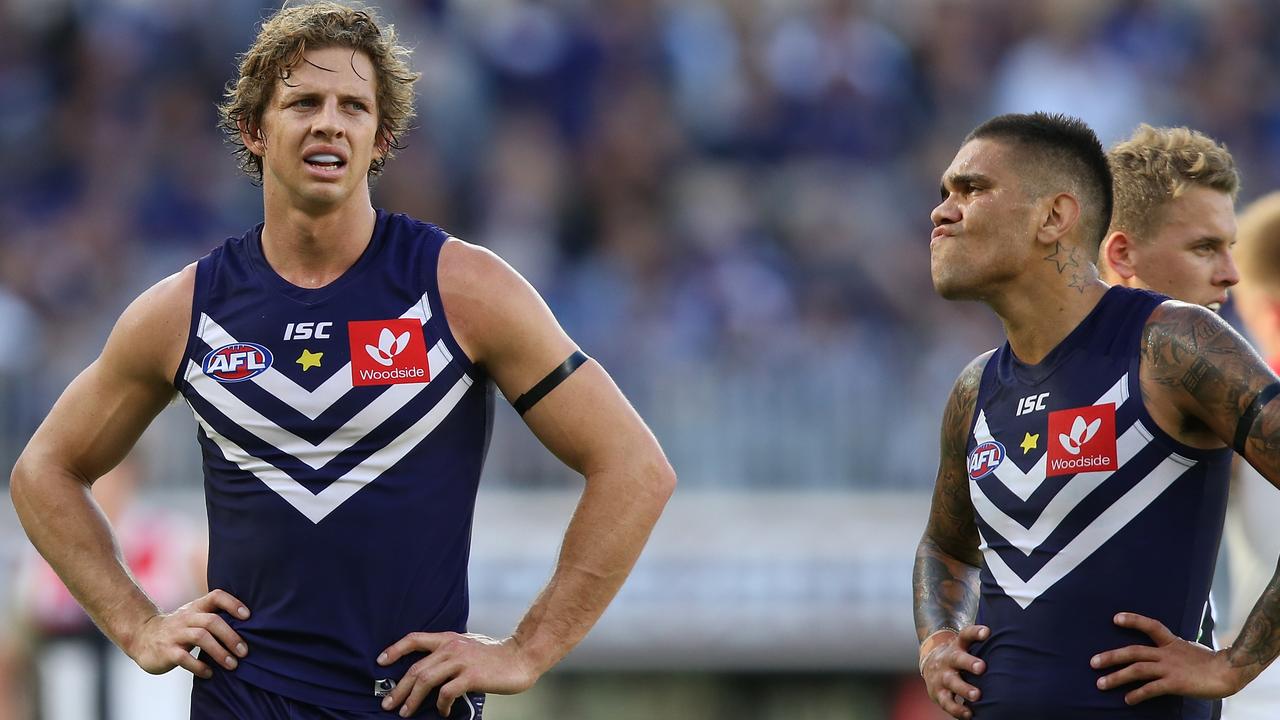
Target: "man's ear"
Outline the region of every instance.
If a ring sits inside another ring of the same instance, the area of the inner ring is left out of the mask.
[[[1059,242],[1067,241],[1073,231],[1077,227],[1080,215],[1080,205],[1078,199],[1071,193],[1061,192],[1050,198],[1043,211],[1037,231],[1037,241],[1046,246],[1050,247]]]
[[[260,125],[252,124],[247,120],[242,119],[238,121],[241,141],[249,151],[260,158],[265,156],[266,149],[265,144],[265,138],[262,132]]]
[[[1114,279],[1118,282],[1127,282],[1137,275],[1136,265],[1138,248],[1133,238],[1129,237],[1123,230],[1117,230],[1109,233],[1103,242],[1100,260],[1100,268],[1106,276]]]

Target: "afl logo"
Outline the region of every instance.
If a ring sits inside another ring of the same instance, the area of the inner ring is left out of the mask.
[[[234,383],[243,381],[259,375],[271,366],[273,357],[270,351],[263,346],[255,343],[235,343],[220,347],[210,352],[203,361],[203,372],[218,381],[224,383]]]
[[[970,481],[976,481],[992,473],[1005,459],[1006,453],[1004,446],[999,441],[991,440],[980,444],[969,454],[968,467]]]

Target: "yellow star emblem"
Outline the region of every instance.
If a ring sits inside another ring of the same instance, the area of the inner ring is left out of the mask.
[[[1026,432],[1021,445],[1024,454],[1028,453],[1031,450],[1036,448],[1038,442],[1039,434],[1033,434]]]
[[[320,367],[323,352],[314,353],[304,348],[301,356],[295,361],[301,365],[304,372],[313,367]]]

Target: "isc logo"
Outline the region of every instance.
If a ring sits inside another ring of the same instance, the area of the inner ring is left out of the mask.
[[[327,321],[323,322],[309,322],[289,323],[286,327],[283,340],[327,339],[331,337],[329,332],[334,323]]]
[[[1021,416],[1031,412],[1042,411],[1046,408],[1045,403],[1050,393],[1045,392],[1037,395],[1033,395],[1021,398],[1018,403],[1015,416]]]
[[[999,441],[991,440],[979,444],[969,455],[968,465],[969,479],[975,481],[981,479],[995,470],[1003,461],[1006,454],[1004,446]]]
[[[272,354],[268,349],[255,343],[235,343],[220,347],[210,352],[205,358],[202,366],[204,373],[223,383],[232,383],[244,381],[262,373],[272,365]]]

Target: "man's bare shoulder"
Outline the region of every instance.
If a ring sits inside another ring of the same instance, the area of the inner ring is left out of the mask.
[[[1201,306],[1174,300],[1167,300],[1155,308],[1148,318],[1143,331],[1140,349],[1144,370],[1156,384],[1168,386],[1180,385],[1186,373],[1198,362],[1202,365],[1210,360],[1225,361],[1251,360],[1252,352],[1247,343],[1217,314]]]
[[[450,327],[470,357],[482,363],[494,349],[494,342],[512,340],[512,334],[518,335],[531,331],[545,322],[554,320],[534,288],[511,266],[491,250],[451,237],[442,247],[437,272],[440,293]]]
[[[493,295],[500,291],[528,287],[528,282],[498,255],[487,249],[451,236],[442,247],[437,273],[442,295],[475,294]]]
[[[957,416],[972,414],[985,369],[996,349],[992,349],[980,354],[968,363],[958,376],[952,390],[947,409],[956,411]]]
[[[120,372],[169,382],[173,378],[186,347],[190,325],[197,264],[193,263],[161,280],[139,295],[121,314],[103,352],[103,360],[116,366]]]
[[[573,353],[576,346],[559,325],[549,308],[533,287],[513,268],[491,251],[451,238],[442,249],[437,273],[441,298],[450,329],[469,358],[487,369],[507,397],[514,398],[530,388]]]

